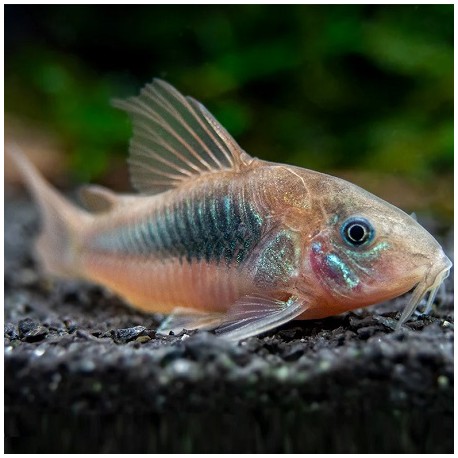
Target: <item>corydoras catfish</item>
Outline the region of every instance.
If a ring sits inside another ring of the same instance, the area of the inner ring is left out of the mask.
[[[411,216],[355,185],[335,177],[298,167],[268,162],[248,155],[208,111],[196,100],[184,96],[166,82],[156,79],[142,89],[139,95],[113,104],[129,113],[133,126],[129,163],[132,184],[140,194],[119,195],[99,186],[87,186],[80,192],[87,210],[74,206],[46,182],[17,148],[10,148],[11,155],[40,207],[42,215],[42,231],[37,242],[37,251],[42,264],[50,274],[81,278],[103,285],[123,297],[130,304],[145,311],[170,314],[159,331],[189,329],[214,329],[216,333],[232,340],[238,340],[264,332],[293,319],[317,319],[388,300],[414,289],[398,323],[405,322],[428,292],[428,306],[432,303],[439,286],[448,275],[451,263],[436,240]]]

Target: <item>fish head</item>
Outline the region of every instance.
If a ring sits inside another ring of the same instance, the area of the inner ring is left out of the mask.
[[[315,293],[320,296],[315,300],[324,306],[325,316],[377,303],[394,298],[413,289],[412,296],[401,317],[401,323],[408,319],[420,301],[429,293],[429,306],[442,282],[447,277],[452,264],[435,238],[412,217],[396,207],[352,184],[330,176],[328,182],[318,185],[325,188],[314,211],[315,229],[308,233],[307,248],[304,263],[304,275],[316,279],[318,286]]]

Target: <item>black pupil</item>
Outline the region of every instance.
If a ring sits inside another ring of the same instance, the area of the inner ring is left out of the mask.
[[[358,224],[352,224],[347,230],[348,237],[353,243],[357,243],[358,244],[363,243],[366,239],[367,234],[366,230],[362,225]]]

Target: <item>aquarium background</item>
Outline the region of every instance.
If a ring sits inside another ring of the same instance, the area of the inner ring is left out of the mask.
[[[130,190],[125,162],[131,129],[127,116],[110,106],[110,98],[131,96],[154,77],[164,78],[184,93],[202,101],[248,153],[261,158],[298,165],[346,178],[406,209],[451,222],[453,206],[453,5],[242,5],[58,6],[6,5],[5,10],[5,124],[7,141],[12,139],[29,152],[52,180],[67,188],[86,181],[99,182],[122,191]]]

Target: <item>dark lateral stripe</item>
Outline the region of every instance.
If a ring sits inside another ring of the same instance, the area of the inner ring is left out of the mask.
[[[100,251],[123,254],[156,255],[163,259],[174,257],[191,262],[195,260],[201,260],[231,263],[241,263],[246,259],[252,249],[261,239],[263,219],[250,204],[229,193],[225,195],[221,194],[215,198],[207,195],[201,199],[190,197],[145,217],[135,223],[114,229],[98,235],[93,241],[92,247]]]

